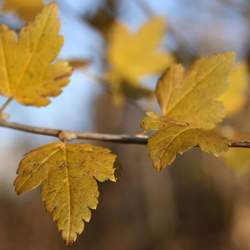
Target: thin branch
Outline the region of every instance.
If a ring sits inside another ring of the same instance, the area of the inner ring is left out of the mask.
[[[60,129],[56,129],[37,127],[27,125],[18,123],[3,121],[5,120],[1,120],[0,123],[0,127],[4,127],[7,128],[21,131],[29,133],[37,134],[42,135],[54,137],[61,138],[60,136],[63,132],[66,134],[71,134],[72,139],[94,140],[120,143],[129,144],[147,144],[148,138],[148,137],[149,136],[137,134],[139,135],[121,135],[109,134],[81,132],[69,131],[65,131]]]
[[[13,99],[12,98],[8,98],[4,103],[0,109],[0,113],[4,113],[3,112],[11,102]]]
[[[148,142],[149,136],[142,134],[129,135],[125,134],[112,134],[94,133],[70,131],[66,131],[59,129],[55,129],[40,127],[36,127],[18,123],[12,122],[8,122],[0,119],[0,127],[3,127],[16,130],[25,132],[30,133],[42,135],[54,137],[62,139],[62,135],[70,140],[76,139],[87,140],[91,140],[111,142],[117,143],[128,144],[146,145]],[[245,140],[243,141],[235,141],[230,143],[228,147],[235,148],[250,148],[250,140]]]

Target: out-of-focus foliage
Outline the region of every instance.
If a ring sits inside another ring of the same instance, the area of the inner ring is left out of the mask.
[[[89,222],[91,217],[91,213],[90,209],[96,209],[99,195],[97,181],[103,182],[107,180],[116,181],[114,164],[116,157],[107,149],[95,146],[85,144],[68,144],[59,142],[46,145],[36,149],[26,155],[20,164],[17,173],[18,175],[15,181],[15,189],[18,194],[32,190],[41,185],[42,187],[42,198],[45,203],[47,210],[52,214],[53,220],[57,222],[58,231],[62,231],[62,237],[65,241],[67,245],[72,244],[76,239],[78,234],[82,233],[84,229],[84,222]]]
[[[221,121],[225,114],[222,103],[216,99],[225,92],[228,81],[228,77],[234,65],[234,53],[228,52],[212,56],[199,59],[185,72],[181,65],[174,64],[165,72],[157,84],[156,92],[156,96],[162,111],[163,115],[166,119],[152,115],[148,116],[142,123],[142,127],[147,130],[153,130],[157,132],[149,139],[148,145],[150,156],[156,169],[160,170],[172,163],[178,153],[182,154],[193,146],[199,145],[203,151],[212,153],[217,156],[220,153],[227,150],[228,146],[228,141],[212,132],[207,130],[213,129],[217,123]]]
[[[20,18],[26,21],[31,21],[42,9],[44,5],[42,0],[4,0],[3,5],[3,11],[7,12],[12,11],[16,13]]]
[[[68,60],[69,65],[74,69],[83,69],[91,64],[91,61],[89,60],[75,59],[71,59],[73,60]]]
[[[229,148],[231,149],[221,155],[222,159],[225,161],[226,165],[233,169],[236,173],[241,175],[246,173],[250,166],[250,153],[248,148]],[[250,136],[246,133],[242,133],[234,130],[231,126],[225,126],[220,129],[222,134],[228,138],[230,138],[230,141],[243,141]]]
[[[241,110],[241,109],[244,105],[246,102],[247,98],[248,78],[248,74],[247,65],[244,63],[240,63],[235,66],[235,67],[230,74],[229,79],[229,87],[225,94],[223,95],[219,98],[223,103],[226,109],[227,115],[232,115]]]
[[[42,106],[47,106],[50,102],[49,97],[58,96],[61,92],[62,87],[68,84],[72,70],[68,63],[63,61],[58,62],[54,62],[63,44],[63,37],[58,34],[60,27],[60,23],[57,17],[57,5],[51,4],[43,10],[43,12],[36,17],[34,21],[22,29],[18,37],[16,33],[4,25],[0,25],[0,46],[1,50],[0,55],[0,94],[14,99],[20,103],[25,105]]]
[[[85,19],[89,24],[100,32],[104,37],[106,39],[109,31],[115,21],[115,15],[118,3],[118,0],[106,0],[102,1],[105,2],[102,7],[98,8],[96,12],[92,15],[88,15],[87,17],[84,17],[84,21]]]
[[[118,21],[115,22],[109,33],[108,40],[107,59],[110,64],[110,68],[106,73],[106,81],[110,84],[113,94],[119,104],[124,100],[124,97],[142,96],[150,94],[150,90],[142,86],[140,82],[143,77],[161,72],[165,68],[173,61],[173,56],[169,53],[164,51],[160,51],[160,44],[166,31],[166,24],[162,17],[154,17],[139,28],[139,30],[135,32],[130,31],[127,26]]]
[[[231,149],[223,155],[223,158],[228,166],[235,170],[238,173],[242,174],[246,172],[249,169],[250,165],[250,153],[248,148],[240,148],[238,149]]]

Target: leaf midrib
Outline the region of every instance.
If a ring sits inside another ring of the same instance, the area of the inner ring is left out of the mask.
[[[17,93],[17,90],[23,79],[27,70],[29,67],[31,63],[36,50],[37,50],[38,46],[40,42],[40,40],[45,29],[51,13],[49,12],[47,16],[45,22],[44,20],[43,26],[40,33],[38,38],[32,50],[31,51],[29,56],[24,67],[19,79],[18,80],[16,84],[16,86],[15,90]],[[19,41],[20,43],[20,40]]]

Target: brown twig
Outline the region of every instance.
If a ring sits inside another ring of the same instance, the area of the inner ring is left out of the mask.
[[[73,135],[75,135],[71,137],[74,139],[93,140],[104,141],[120,143],[131,144],[147,144],[148,138],[148,136],[139,134],[137,135],[117,135],[113,134],[91,133],[85,132],[65,131],[60,129],[56,129],[37,127],[32,126],[13,122],[3,121],[5,120],[0,120],[0,127],[4,127],[7,128],[21,131],[29,133],[37,134],[42,135],[56,137],[61,139],[62,132]]]
[[[116,143],[129,144],[146,145],[148,141],[149,136],[141,134],[132,135],[122,134],[110,134],[96,133],[80,132],[70,131],[66,131],[59,129],[55,129],[31,126],[23,124],[1,120],[0,123],[0,127],[3,127],[16,130],[25,132],[30,133],[42,135],[55,137],[61,139],[62,131],[66,136],[71,135],[68,137],[72,139],[92,140],[112,142]],[[243,141],[235,141],[230,143],[228,147],[237,148],[250,148],[250,140],[245,140]]]
[[[0,109],[0,113],[4,113],[3,112],[11,102],[12,100],[12,98],[8,98],[1,107]]]

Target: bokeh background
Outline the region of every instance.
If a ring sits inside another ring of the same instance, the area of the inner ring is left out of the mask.
[[[65,247],[55,226],[40,200],[39,190],[17,197],[12,186],[18,164],[24,153],[54,140],[45,136],[32,135],[0,128],[0,250],[7,250],[58,250],[66,249],[111,250],[164,250],[223,250],[250,249],[250,173],[247,169],[244,174],[240,174],[227,166],[223,159],[216,159],[195,149],[178,158],[172,166],[159,173],[153,169],[145,146],[109,144],[97,143],[110,148],[119,155],[122,171],[118,183],[106,183],[100,187],[101,194],[98,209],[94,211],[92,219],[74,245],[69,248]],[[235,50],[239,59],[250,63],[250,0],[242,0],[112,0],[58,0],[62,25],[61,33],[65,36],[65,43],[60,58],[67,59],[88,59],[92,62],[89,67],[74,72],[70,85],[66,87],[61,95],[53,100],[52,104],[45,108],[25,107],[13,102],[6,111],[11,115],[10,120],[34,125],[83,131],[90,131],[110,133],[136,133],[141,131],[139,124],[144,115],[144,111],[157,104],[144,101],[133,103],[128,102],[120,107],[115,106],[110,95],[102,84],[92,77],[102,71],[102,56],[105,46],[102,35],[94,26],[93,18],[104,9],[135,30],[149,18],[149,11],[167,18],[168,30],[162,44],[163,48],[173,53],[179,62],[188,65],[196,58],[203,55],[229,50]],[[250,133],[250,107],[248,102],[244,109],[226,122],[243,133]],[[13,13],[7,13],[0,11],[0,21],[19,31],[24,22]],[[145,83],[153,87],[158,76],[151,79],[145,79]],[[0,101],[4,102],[5,98],[1,97]],[[103,23],[108,17],[104,16]]]

